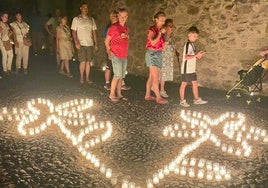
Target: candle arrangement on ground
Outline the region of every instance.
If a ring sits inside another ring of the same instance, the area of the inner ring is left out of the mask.
[[[207,115],[198,112],[181,110],[180,117],[184,123],[170,125],[166,126],[162,132],[163,136],[172,139],[179,138],[194,140],[189,144],[184,146],[173,160],[156,171],[150,178],[146,178],[144,183],[147,188],[152,188],[160,183],[162,179],[171,174],[208,181],[226,181],[231,179],[231,171],[225,165],[203,158],[188,156],[194,151],[200,147],[206,142],[210,142],[224,153],[238,157],[249,157],[253,149],[249,142],[256,141],[268,142],[268,138],[266,130],[251,126],[245,124],[246,117],[243,113],[226,112],[216,119],[212,119]],[[27,102],[27,108],[14,108],[10,110],[6,107],[0,109],[0,120],[17,121],[17,129],[20,134],[24,136],[33,136],[39,134],[52,125],[57,125],[61,131],[71,142],[85,158],[87,160],[114,185],[121,183],[121,188],[138,188],[139,186],[130,178],[126,178],[119,180],[114,169],[105,164],[97,155],[92,152],[93,148],[99,144],[106,141],[111,137],[113,129],[110,121],[97,123],[94,115],[83,112],[93,107],[93,101],[89,99],[75,99],[65,103],[60,104],[56,106],[49,100],[41,98],[37,98]],[[74,128],[78,129],[78,133],[74,133]],[[214,132],[214,128],[221,131]],[[37,107],[45,107],[46,109]]]
[[[223,152],[225,153],[234,155],[238,157],[249,157],[252,152],[252,147],[249,143],[249,141],[255,141],[260,140],[267,144],[268,140],[268,137],[265,130],[252,126],[247,126],[245,123],[245,115],[241,113],[227,112],[216,119],[211,119],[208,115],[204,115],[200,112],[181,110],[180,117],[185,123],[166,126],[163,131],[163,136],[173,138],[194,139],[194,141],[188,145],[184,146],[178,155],[167,165],[154,174],[152,178],[147,180],[147,187],[152,187],[158,184],[160,180],[164,178],[164,176],[173,173],[182,176],[187,176],[191,178],[205,179],[209,181],[216,180],[216,181],[229,180],[231,179],[231,171],[224,166],[210,160],[201,158],[197,159],[188,157],[189,154],[201,146],[205,142],[210,141]],[[220,135],[216,135],[213,131],[214,128],[222,130]]]

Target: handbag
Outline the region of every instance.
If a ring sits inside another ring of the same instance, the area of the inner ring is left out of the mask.
[[[32,44],[30,37],[26,36],[24,37],[23,38],[23,44],[27,46],[31,46]]]
[[[2,41],[5,49],[6,51],[10,51],[12,49],[12,45],[10,41],[11,40],[6,40],[8,41]]]
[[[28,33],[24,35],[23,36],[22,30],[18,23],[16,21],[16,23],[20,30],[23,37],[23,44],[26,46],[31,46],[32,44],[31,40],[28,34]]]

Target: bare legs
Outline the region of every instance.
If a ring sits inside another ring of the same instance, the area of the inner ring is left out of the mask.
[[[90,62],[80,62],[80,68],[79,66],[80,72],[80,82],[83,83],[84,81],[84,73],[86,73],[86,79],[87,83],[89,80],[90,66]]]
[[[105,81],[106,83],[110,83],[111,71],[110,70],[106,68],[105,73]]]
[[[153,90],[156,96],[157,100],[161,99],[161,96],[159,90],[159,68],[155,66],[150,66],[149,69],[149,77],[146,84],[146,93],[145,98],[149,98],[151,95],[150,96],[151,88],[153,88]]]
[[[123,79],[121,78],[113,78],[111,84],[111,89],[110,93],[109,98],[113,100],[114,99],[121,98],[122,96],[121,90],[122,84]],[[117,91],[117,95],[116,97],[116,93]]]
[[[160,84],[160,91],[165,91],[165,81],[162,81],[161,79]]]
[[[198,82],[196,81],[192,81],[192,90],[194,97],[194,99],[197,99],[195,100],[199,99],[198,84]],[[182,82],[180,88],[180,99],[183,100],[185,99],[185,92],[186,86],[189,84],[186,82]]]

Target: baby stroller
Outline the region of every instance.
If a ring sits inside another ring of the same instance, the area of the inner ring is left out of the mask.
[[[245,94],[249,96],[259,95],[262,91],[262,87],[263,79],[265,76],[267,72],[268,66],[268,57],[267,55],[263,58],[262,58],[255,63],[254,64],[249,70],[242,70],[238,71],[239,77],[240,75],[240,80],[228,91],[226,95],[226,96],[228,100],[231,96],[232,91],[237,93],[236,97],[241,97],[241,93]],[[248,105],[250,102],[251,104],[251,100],[247,100]],[[260,98],[256,99],[260,102]]]

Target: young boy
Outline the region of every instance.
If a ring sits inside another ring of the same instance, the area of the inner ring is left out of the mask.
[[[183,60],[181,68],[182,78],[182,82],[180,88],[180,105],[184,107],[190,107],[190,105],[186,102],[185,97],[185,89],[187,85],[191,82],[192,84],[192,91],[194,96],[194,100],[193,103],[196,104],[205,104],[208,102],[203,100],[199,97],[198,90],[198,85],[196,71],[196,59],[200,59],[204,56],[205,52],[201,51],[197,53],[196,54],[196,49],[194,44],[197,40],[198,39],[199,31],[195,26],[193,26],[188,29],[188,40],[184,47],[183,56]]]
[[[108,56],[112,61],[112,65],[114,74],[114,76],[112,80],[110,94],[109,98],[113,101],[123,100],[127,100],[127,99],[123,97],[121,92],[123,79],[125,78],[125,74],[127,66],[127,60],[129,41],[129,29],[125,24],[127,20],[128,16],[128,11],[125,9],[120,9],[118,12],[118,23],[112,25],[108,30],[107,35],[105,39],[105,44]]]

